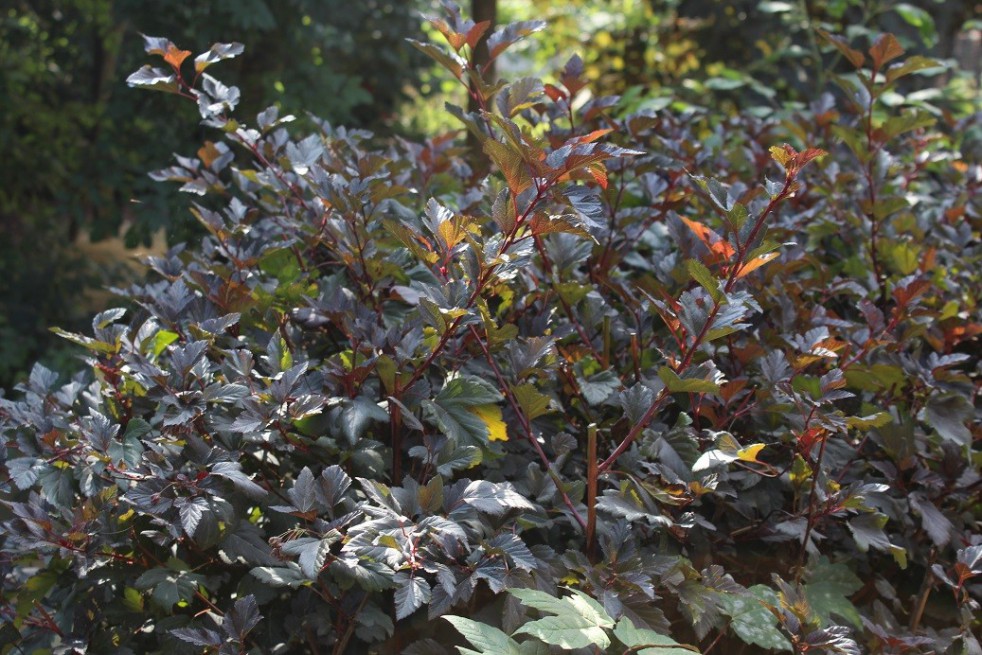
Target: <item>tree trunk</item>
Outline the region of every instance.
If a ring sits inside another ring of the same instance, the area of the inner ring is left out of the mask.
[[[496,26],[497,0],[471,0],[471,17],[475,22],[490,21],[490,26],[476,45],[473,55],[473,63],[475,67],[483,68],[490,60],[487,39]],[[482,156],[480,143],[475,135],[467,131],[467,145],[471,155],[471,165],[475,175],[482,176],[488,174],[488,164],[486,158]],[[472,95],[468,99],[468,112],[479,112],[481,103]],[[484,74],[485,79],[489,81],[495,78],[495,67],[493,61]],[[472,94],[474,90],[473,84],[471,85]]]

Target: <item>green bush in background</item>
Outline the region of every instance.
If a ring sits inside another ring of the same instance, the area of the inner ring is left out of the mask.
[[[67,356],[47,330],[52,324],[75,329],[88,310],[82,291],[112,283],[114,276],[70,247],[83,232],[96,240],[117,235],[124,226],[127,245],[149,244],[153,233],[165,227],[172,241],[185,240],[195,229],[173,196],[165,193],[145,173],[169,162],[172,153],[196,150],[205,132],[176,128],[172,106],[153,94],[127,93],[123,74],[139,65],[141,34],[168,33],[184,43],[207,45],[222,37],[250,43],[247,54],[228,68],[228,81],[242,86],[246,110],[253,113],[272,103],[308,110],[330,120],[386,131],[407,86],[414,83],[426,58],[413,49],[389,46],[419,32],[418,3],[395,0],[348,2],[341,0],[221,0],[205,3],[182,0],[154,3],[131,0],[16,0],[0,12],[0,226],[0,387],[7,387],[44,353],[52,366]]]

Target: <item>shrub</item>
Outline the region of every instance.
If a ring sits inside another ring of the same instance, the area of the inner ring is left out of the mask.
[[[138,311],[109,310],[94,317],[91,335],[63,334],[88,350],[88,370],[61,387],[42,366],[0,407],[4,437],[3,630],[4,652],[449,653],[643,652],[976,653],[982,544],[979,534],[978,323],[980,161],[958,151],[958,135],[974,120],[894,112],[881,100],[897,79],[932,63],[903,55],[890,34],[863,50],[828,36],[857,72],[838,81],[842,89],[779,124],[699,112],[619,115],[616,98],[590,97],[578,58],[551,79],[489,84],[469,64],[468,53],[484,29],[450,7],[434,24],[450,45],[416,44],[477,94],[479,114],[448,107],[477,139],[495,172],[475,176],[453,134],[373,150],[366,133],[320,123],[316,133],[292,138],[275,108],[260,113],[253,128],[231,117],[240,93],[210,76],[211,64],[242,52],[239,44],[218,44],[194,59],[165,39],[147,38],[147,50],[167,63],[139,70],[128,81],[188,98],[222,138],[156,175],[202,197],[191,211],[209,233],[200,246],[149,259],[152,280],[120,291]],[[492,57],[544,26],[533,22],[501,26],[488,40]]]

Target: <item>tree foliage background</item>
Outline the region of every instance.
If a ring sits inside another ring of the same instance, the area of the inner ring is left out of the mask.
[[[174,152],[194,151],[199,145],[203,131],[188,131],[173,120],[173,108],[159,96],[129,93],[123,79],[141,61],[140,34],[166,33],[186,43],[208,44],[221,39],[236,39],[251,45],[244,57],[230,64],[226,79],[242,87],[246,106],[251,113],[276,102],[302,113],[301,107],[335,122],[387,131],[406,89],[415,83],[426,59],[412,48],[388,46],[421,31],[417,8],[411,1],[375,0],[354,3],[341,0],[230,1],[149,3],[138,0],[13,0],[0,9],[0,176],[0,227],[0,386],[8,386],[42,355],[53,365],[69,356],[48,331],[53,324],[76,328],[88,309],[83,291],[113,283],[119,270],[94,265],[72,246],[82,232],[97,240],[123,233],[128,245],[149,244],[155,231],[165,227],[172,243],[188,238],[195,229],[176,199],[147,177],[147,172],[165,164]]]

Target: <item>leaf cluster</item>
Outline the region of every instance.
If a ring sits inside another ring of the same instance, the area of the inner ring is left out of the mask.
[[[212,62],[241,53],[239,44],[220,44],[194,57],[166,39],[145,38],[151,63],[128,81],[190,100],[216,139],[156,175],[195,197],[192,214],[209,236],[150,260],[148,281],[117,291],[137,309],[102,312],[86,333],[61,333],[86,351],[87,368],[65,384],[40,365],[12,399],[2,399],[2,649],[30,652],[199,653],[375,652],[386,653],[662,653],[707,652],[881,653],[976,652],[980,590],[978,377],[980,162],[959,148],[955,118],[896,116],[880,99],[914,67],[888,34],[860,53],[854,74],[835,79],[841,90],[782,123],[697,113],[621,112],[616,98],[590,97],[583,63],[576,57],[548,80],[491,82],[471,60],[481,30],[449,3],[434,24],[447,43],[417,45],[471,90],[478,112],[449,107],[489,160],[490,175],[474,173],[459,133],[373,148],[367,133],[319,122],[311,134],[293,135],[289,116],[268,108],[249,125],[232,116],[242,93],[212,76]],[[545,26],[526,22],[497,28],[489,39],[494,57]]]

